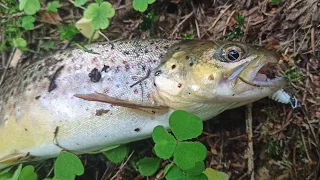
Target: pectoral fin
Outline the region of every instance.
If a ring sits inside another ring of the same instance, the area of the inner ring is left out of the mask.
[[[98,93],[94,93],[90,94],[76,94],[73,96],[80,98],[84,100],[90,101],[94,101],[106,103],[113,104],[117,106],[127,107],[128,108],[137,109],[145,111],[150,111],[154,113],[156,113],[152,111],[168,111],[168,107],[164,106],[159,106],[145,105],[131,102],[115,98],[104,94]]]

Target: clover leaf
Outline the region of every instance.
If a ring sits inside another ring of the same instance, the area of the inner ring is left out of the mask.
[[[203,128],[203,124],[200,118],[185,111],[181,110],[175,110],[171,115],[169,119],[169,124],[171,128],[173,133],[178,140],[186,140],[194,138],[198,136],[202,133]]]
[[[36,12],[40,10],[40,1],[38,0],[19,0],[19,10],[24,10],[24,12],[28,15],[32,15],[36,13]]]
[[[183,170],[187,170],[192,168],[195,167],[197,162],[202,161],[206,158],[207,152],[207,150],[205,146],[199,142],[179,142],[177,146],[174,153],[173,158],[174,156],[174,162]]]
[[[34,166],[28,165],[29,166],[25,166],[21,171],[19,178],[19,180],[37,180],[38,178],[38,176],[36,172],[35,173],[35,169]]]
[[[103,153],[110,161],[114,163],[118,163],[124,160],[125,158],[128,154],[128,148],[125,146],[120,146],[118,147],[113,149],[105,152]]]
[[[186,170],[184,171],[186,174],[196,176],[194,175],[199,175],[205,170],[205,166],[204,161],[200,161],[196,162],[194,167]]]
[[[77,174],[78,177],[84,173],[84,168],[80,159],[74,154],[67,152],[61,152],[56,160],[54,168],[54,172],[55,176],[57,179],[70,180],[74,180]]]
[[[158,158],[150,157],[146,157],[142,159],[137,162],[139,172],[143,175],[146,176],[150,176],[152,175],[158,170],[160,163],[161,160]]]
[[[35,18],[32,16],[25,16],[23,17],[22,18],[22,27],[26,30],[30,30],[34,28],[34,26]]]
[[[62,7],[61,6],[59,2],[60,1],[51,1],[53,2],[49,2],[47,6],[47,10],[50,12],[58,12],[58,8]]]
[[[170,166],[170,164],[165,167],[165,171],[167,171],[167,172],[165,176],[166,180],[178,180],[185,179],[185,176],[183,172],[178,166],[174,165]]]
[[[75,0],[74,5],[77,7],[79,7],[83,5],[88,1],[86,0]]]
[[[12,40],[13,46],[21,50],[27,50],[27,44],[26,40],[22,39],[24,38],[18,37],[20,38],[16,38]]]
[[[154,149],[157,156],[163,159],[169,159],[172,155],[176,147],[177,142],[175,138],[170,134],[167,131],[164,127],[159,125],[153,129],[152,137],[155,143]]]
[[[91,19],[92,22],[91,23],[92,28],[96,30],[102,29],[106,29],[109,25],[110,23],[108,18],[110,18],[114,16],[115,15],[115,11],[111,4],[108,2],[103,2],[100,4],[94,3],[90,4],[86,10],[84,12],[84,17],[88,19]]]
[[[133,0],[133,8],[138,11],[141,12],[147,11],[146,10],[148,6],[148,4],[151,4],[155,2],[157,0]]]

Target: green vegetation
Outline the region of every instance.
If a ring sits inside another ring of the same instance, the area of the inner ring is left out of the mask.
[[[138,11],[141,12],[143,12],[147,10],[148,6],[148,4],[152,4],[157,0],[133,0],[133,8]]]
[[[229,40],[233,40],[238,39],[244,37],[244,33],[243,28],[244,30],[245,17],[241,15],[238,15],[234,18],[236,22],[236,24],[233,30],[234,31],[229,32],[226,36],[227,39]]]
[[[61,6],[59,2],[60,1],[51,1],[53,2],[49,2],[47,6],[47,11],[52,12],[58,12],[58,8],[62,7]]]
[[[287,68],[283,74],[280,75],[284,76],[289,82],[297,82],[302,80],[302,76],[303,77],[301,72],[297,66],[295,66]]]
[[[282,0],[272,0],[271,3],[273,5],[280,5],[281,1]]]
[[[110,23],[108,18],[110,18],[114,16],[115,15],[115,11],[111,4],[108,2],[103,2],[99,4],[98,3],[94,3],[90,4],[86,10],[84,12],[84,17],[88,19],[91,19],[91,25],[93,29],[97,30],[102,29],[106,29],[109,25]]]
[[[155,141],[154,152],[157,157],[147,157],[138,161],[138,169],[141,174],[145,176],[150,176],[155,174],[158,169],[161,159],[169,161],[170,163],[166,165],[164,175],[167,180],[176,179],[205,179],[210,179],[211,174],[208,175],[204,174],[205,167],[204,162],[207,152],[206,147],[202,144],[200,142],[188,141],[201,135],[203,128],[202,120],[198,117],[181,110],[177,110],[170,115],[169,124],[172,131],[172,135],[162,126],[155,127],[152,134],[153,141]]]

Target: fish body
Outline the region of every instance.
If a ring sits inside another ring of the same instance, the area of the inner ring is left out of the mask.
[[[183,42],[175,40],[167,40],[156,39],[152,40],[130,40],[111,43],[103,43],[86,46],[89,51],[78,49],[57,52],[20,70],[14,75],[5,80],[0,89],[0,168],[25,161],[33,161],[55,157],[63,150],[68,150],[79,154],[150,137],[154,126],[161,125],[169,129],[168,121],[170,114],[177,109],[182,109],[200,116],[203,120],[207,120],[227,109],[233,108],[265,97],[282,88],[285,83],[284,79],[278,79],[265,87],[255,87],[238,80],[240,75],[253,81],[260,68],[268,62],[275,61],[275,56],[262,49],[238,43],[230,43],[207,41],[191,41]],[[238,48],[248,48],[238,50],[239,59],[231,58],[234,62],[226,62],[221,58],[225,58],[225,47],[234,46]]]

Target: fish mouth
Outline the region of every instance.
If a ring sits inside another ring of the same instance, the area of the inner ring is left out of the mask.
[[[234,85],[235,90],[239,89],[245,85],[245,86],[261,88],[265,87],[266,88],[276,88],[278,89],[284,87],[287,82],[287,80],[283,77],[277,77],[275,76],[276,72],[275,71],[277,63],[278,62],[272,61],[262,60],[258,58],[257,59],[250,62],[244,64],[231,75],[231,79],[235,80],[235,87]]]

